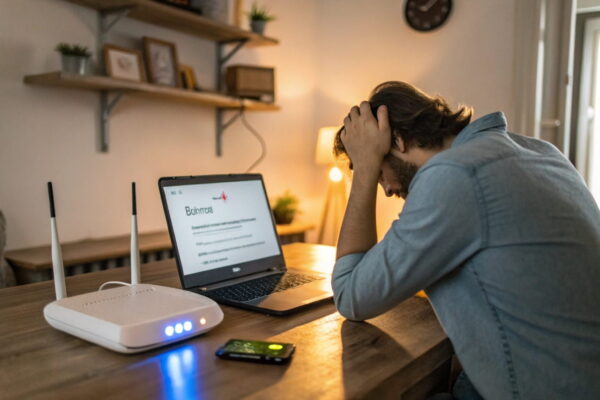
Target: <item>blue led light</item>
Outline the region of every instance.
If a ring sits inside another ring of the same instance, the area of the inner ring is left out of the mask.
[[[185,321],[183,325],[184,330],[187,331],[191,331],[192,329],[192,323],[189,321]]]
[[[175,331],[178,335],[179,334],[183,332],[183,325],[181,323],[177,323],[175,326]]]
[[[164,331],[166,335],[170,337],[171,336],[173,335],[174,331],[174,330],[173,326],[170,326],[170,325],[166,327]]]

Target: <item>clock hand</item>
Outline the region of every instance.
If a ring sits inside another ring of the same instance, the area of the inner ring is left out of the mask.
[[[436,4],[438,0],[429,0],[426,4],[419,6],[419,11],[423,12],[427,12],[432,6]]]

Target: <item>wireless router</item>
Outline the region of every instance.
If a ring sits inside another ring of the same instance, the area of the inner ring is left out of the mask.
[[[187,291],[155,285],[140,283],[139,253],[137,235],[137,217],[135,183],[132,184],[131,251],[131,284],[120,282],[105,282],[97,291],[67,298],[62,257],[56,222],[52,183],[48,182],[51,221],[52,257],[55,290],[57,300],[45,306],[44,317],[51,326],[59,330],[117,352],[126,353],[137,353],[202,334],[217,326],[223,319],[223,313],[217,303],[207,297]],[[113,284],[125,286],[103,290],[104,286]]]

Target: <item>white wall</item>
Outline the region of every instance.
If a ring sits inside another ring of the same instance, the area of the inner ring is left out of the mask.
[[[317,58],[318,81],[316,121],[318,125],[339,125],[352,106],[367,98],[370,92],[377,84],[389,80],[402,80],[413,84],[430,93],[440,94],[454,104],[465,103],[475,107],[476,117],[498,110],[506,112],[510,124],[512,112],[512,77],[514,43],[514,0],[456,0],[449,21],[438,30],[427,33],[419,33],[409,28],[404,19],[403,12],[404,2],[396,0],[327,0],[318,2],[318,16],[319,38]],[[402,202],[396,199],[387,199],[380,190],[378,202],[378,232],[381,237],[401,208]]]
[[[59,69],[59,58],[52,48],[60,41],[78,42],[94,47],[95,12],[60,0],[0,0],[0,203],[8,219],[8,249],[49,243],[45,181],[55,182],[61,238],[66,241],[128,232],[129,181],[139,182],[140,232],[166,228],[156,185],[157,177],[167,175],[243,172],[259,154],[259,145],[238,122],[225,134],[223,158],[214,156],[214,110],[187,104],[128,97],[119,104],[111,121],[111,150],[106,154],[96,152],[96,116],[99,95],[91,92],[23,85],[22,76]],[[268,34],[280,39],[281,45],[241,51],[234,61],[276,66],[279,112],[248,114],[248,119],[262,132],[270,147],[266,161],[257,169],[264,174],[272,197],[288,188],[301,197],[304,220],[318,222],[325,189],[325,169],[313,164],[317,127],[340,124],[350,107],[366,98],[375,85],[386,80],[403,80],[447,97],[453,103],[463,102],[474,105],[478,116],[497,110],[507,111],[510,125],[511,110],[514,14],[514,0],[457,0],[449,23],[436,32],[423,34],[410,30],[403,20],[403,1],[395,0],[262,0],[279,18],[268,27]],[[209,41],[130,20],[120,22],[111,38],[118,44],[136,47],[144,34],[177,43],[180,61],[195,67],[201,85],[213,87],[214,45]],[[384,233],[401,208],[401,201],[380,197],[379,232]]]
[[[96,15],[94,11],[59,0],[0,0],[0,180],[0,206],[8,220],[8,249],[49,243],[48,212],[45,182],[54,181],[61,239],[65,241],[128,233],[129,181],[138,181],[140,232],[166,229],[156,183],[159,176],[237,172],[243,172],[258,157],[260,148],[257,142],[238,122],[227,131],[224,140],[224,157],[216,158],[214,150],[215,119],[213,109],[183,103],[141,98],[125,98],[116,108],[112,118],[110,152],[105,154],[96,151],[97,113],[99,96],[92,92],[24,85],[22,81],[24,75],[51,71],[60,69],[59,58],[52,48],[60,41],[82,43],[93,48],[95,43]],[[247,119],[263,134],[268,144],[268,156],[256,171],[264,173],[269,193],[274,197],[289,188],[302,199],[303,219],[316,222],[320,201],[321,169],[313,165],[315,134],[313,127],[313,96],[316,80],[314,49],[316,45],[316,20],[315,1],[271,1],[270,7],[280,20],[268,27],[269,34],[280,39],[283,45],[242,51],[233,61],[238,62],[250,61],[276,67],[278,102],[282,108],[280,112],[248,113]],[[140,46],[140,38],[145,35],[176,42],[180,61],[194,67],[201,85],[214,88],[215,45],[209,41],[128,19],[118,24],[109,40],[129,47]]]

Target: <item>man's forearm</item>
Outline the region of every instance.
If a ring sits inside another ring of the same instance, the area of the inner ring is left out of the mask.
[[[375,214],[377,187],[380,168],[372,168],[365,170],[355,170],[353,177],[351,192],[345,214],[341,229],[337,247],[337,258],[353,253],[365,252],[375,245],[377,241]]]

